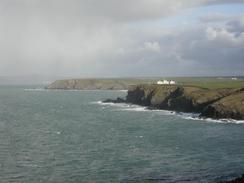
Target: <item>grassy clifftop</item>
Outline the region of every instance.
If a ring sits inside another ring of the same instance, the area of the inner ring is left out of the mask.
[[[231,88],[240,88],[244,87],[244,80],[241,78],[237,80],[233,80],[230,78],[198,78],[185,77],[181,78],[139,78],[141,79],[133,78],[124,78],[102,79],[76,79],[58,80],[46,87],[49,89],[55,89],[74,90],[72,89],[79,90],[111,90],[109,89],[116,90],[122,90],[127,89],[132,85],[147,84],[151,84],[155,83],[159,80],[167,79],[170,80],[175,80],[179,86],[190,86],[199,87],[207,89]]]

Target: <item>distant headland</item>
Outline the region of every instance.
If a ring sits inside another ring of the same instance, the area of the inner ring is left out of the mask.
[[[45,88],[48,89],[53,89],[72,90],[125,90],[129,89],[129,86],[137,84],[141,84],[145,83],[150,84],[148,83],[153,83],[153,80],[151,79],[142,79],[130,78],[126,79],[122,78],[110,79],[102,79],[98,78],[100,79],[73,79],[61,80],[57,80],[52,83]]]

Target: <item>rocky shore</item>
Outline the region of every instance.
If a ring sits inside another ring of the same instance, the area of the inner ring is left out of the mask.
[[[235,179],[229,181],[221,182],[222,183],[244,183],[244,173],[243,175]]]
[[[113,100],[109,99],[103,102],[126,103],[135,104],[151,108],[167,110],[171,110],[181,112],[189,112],[200,113],[200,117],[207,118],[213,118],[217,119],[228,118],[238,120],[244,120],[244,88],[236,89],[204,89],[199,87],[189,86],[165,85],[148,84],[144,85],[139,85],[133,86],[129,88],[128,93],[125,99],[117,98],[119,99]]]

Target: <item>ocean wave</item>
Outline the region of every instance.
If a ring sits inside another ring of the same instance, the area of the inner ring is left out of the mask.
[[[206,118],[200,117],[200,113],[189,113],[177,112],[176,115],[184,119],[198,121],[202,121],[214,123],[224,123],[229,124],[227,123],[240,124],[244,124],[244,121],[242,120],[226,119],[220,119]]]
[[[28,89],[24,89],[24,91],[47,91],[47,89],[41,88],[26,88]]]
[[[55,134],[59,135],[62,133],[59,131],[52,131],[46,130],[36,129],[35,131],[41,132],[42,133]]]
[[[226,124],[230,123],[235,124],[244,124],[244,120],[240,120],[228,119],[217,119],[209,118],[193,117],[189,117],[189,116],[187,117],[183,116],[184,119],[194,120],[201,121],[209,122],[214,123],[222,123]]]
[[[148,107],[136,105],[134,104],[118,103],[105,103],[101,101],[96,101],[98,102],[93,102],[91,103],[96,104],[104,106],[110,106],[115,107],[121,111],[126,111],[143,112],[152,112],[164,115],[174,115],[177,113],[173,111],[164,110],[154,109],[149,109]]]
[[[244,124],[244,120],[225,119],[221,119],[205,118],[200,117],[200,113],[188,113],[171,111],[167,110],[151,109],[150,109],[147,107],[132,104],[120,103],[105,103],[101,101],[96,101],[98,102],[91,102],[94,104],[98,104],[104,106],[109,106],[116,107],[121,111],[125,111],[144,112],[152,112],[156,113],[160,115],[174,115],[180,117],[184,119],[198,121],[202,121],[214,123],[239,124]]]
[[[128,110],[143,111],[148,111],[150,110],[145,107],[137,105],[123,103],[119,103],[105,102],[107,103],[100,101],[96,101],[98,102],[91,102],[94,104],[98,104],[104,106],[111,106],[115,107],[122,108],[122,110]]]
[[[128,90],[118,90],[116,91],[122,92],[126,92],[127,94]]]

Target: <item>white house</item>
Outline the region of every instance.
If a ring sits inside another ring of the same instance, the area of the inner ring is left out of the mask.
[[[169,81],[165,80],[161,81],[160,79],[157,83],[159,85],[166,85],[170,84]]]
[[[158,85],[163,85],[163,81],[160,80],[158,81],[157,82]]]
[[[169,84],[174,85],[176,84],[176,82],[172,80],[171,80]]]
[[[158,83],[156,84],[161,85],[168,85],[172,84],[172,85],[176,84],[176,82],[172,80],[171,81],[165,80],[162,81],[160,80],[156,82]]]

